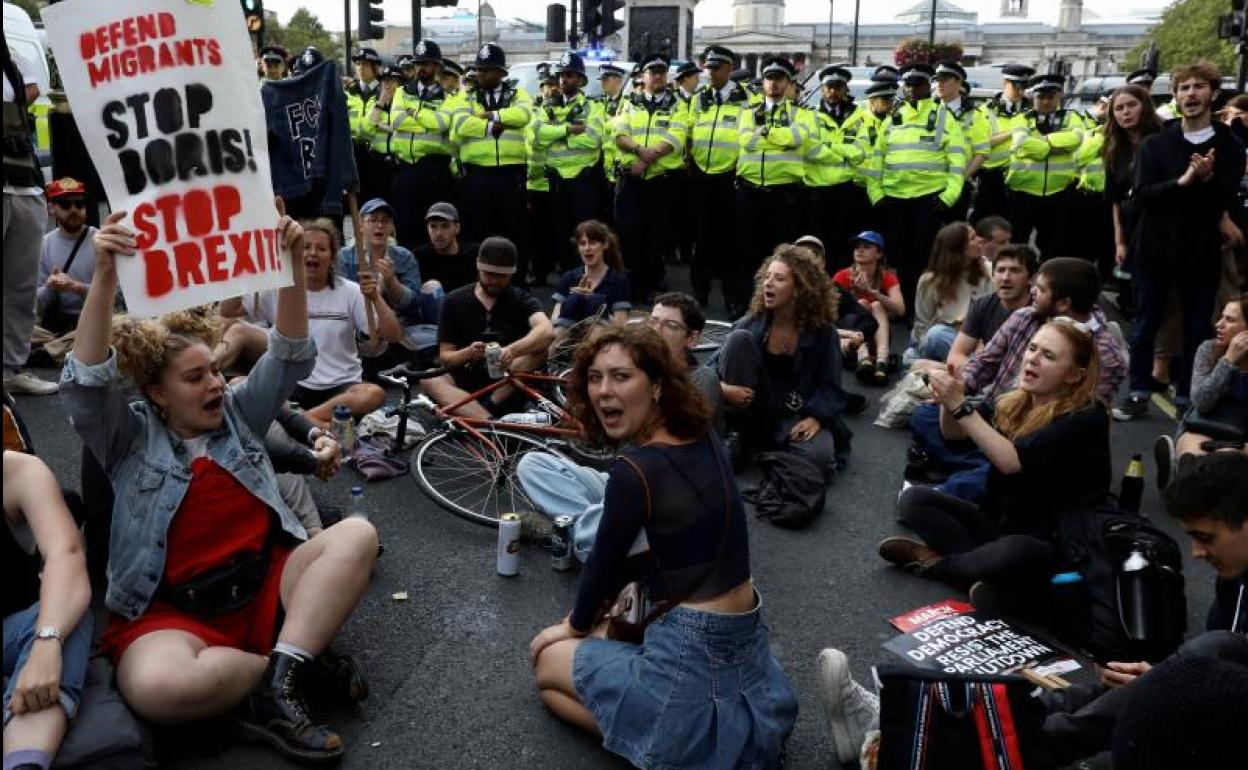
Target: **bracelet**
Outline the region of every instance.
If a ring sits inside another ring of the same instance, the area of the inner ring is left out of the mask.
[[[969,401],[964,399],[964,401],[950,412],[951,416],[955,419],[960,420],[971,415],[976,413],[975,408]]]

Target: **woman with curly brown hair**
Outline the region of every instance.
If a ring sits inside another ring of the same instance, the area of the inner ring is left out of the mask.
[[[761,599],[751,580],[746,515],[724,449],[709,428],[706,404],[655,330],[640,326],[608,328],[578,350],[569,388],[569,408],[594,439],[627,446],[609,472],[600,527],[580,581],[573,611],[560,622],[541,631],[529,645],[540,697],[553,713],[572,724],[602,736],[604,747],[641,767],[723,768],[773,766],[798,713],[795,691],[770,650],[767,630],[761,618]],[[603,638],[595,629],[602,611],[639,569],[655,608],[640,644]]]
[[[848,450],[849,431],[839,418],[848,400],[840,385],[841,357],[833,288],[822,267],[802,248],[785,244],[767,259],[756,273],[756,288],[747,314],[735,323],[717,357],[729,434],[732,439],[760,449],[787,448],[806,456],[829,477]]]
[[[282,497],[262,442],[266,431],[298,382],[312,371],[317,350],[309,335],[304,261],[288,257],[303,251],[303,231],[287,216],[277,221],[276,234],[292,266],[293,285],[279,290],[267,348],[244,383],[228,387],[211,352],[220,335],[215,315],[184,311],[113,327],[112,306],[118,283],[116,260],[134,258],[135,233],[120,223],[127,212],[114,212],[95,236],[96,262],[75,345],[62,374],[62,395],[75,429],[108,475],[115,494],[109,556],[109,581],[105,602],[112,614],[100,646],[116,663],[119,689],[130,706],[150,722],[170,724],[232,714],[237,727],[246,737],[267,742],[294,760],[331,760],[343,754],[343,740],[328,726],[311,721],[303,698],[308,677],[320,669],[315,660],[343,624],[366,587],[378,544],[375,529],[364,519],[345,519],[311,540]],[[143,398],[131,404],[131,383]]]

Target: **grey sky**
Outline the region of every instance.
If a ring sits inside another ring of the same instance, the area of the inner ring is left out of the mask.
[[[1168,4],[1166,0],[1085,0],[1085,20],[1137,18],[1141,16],[1156,16]],[[326,27],[333,30],[341,30],[343,25],[343,4],[338,0],[265,0],[265,7],[275,11],[284,23],[298,7],[303,6],[316,13]],[[551,0],[492,0],[491,4],[499,17],[517,17],[539,22],[545,20],[545,7]],[[883,22],[892,20],[894,15],[914,5],[918,0],[868,0],[861,4],[861,20],[865,22]],[[695,22],[698,26],[730,24],[732,16],[732,0],[703,0],[696,5]],[[790,22],[827,20],[828,6],[827,0],[787,0],[786,20]],[[954,0],[961,8],[979,12],[980,22],[999,19],[1000,0]],[[410,0],[383,0],[387,23],[405,23],[410,20]],[[1031,0],[1030,19],[1055,22],[1058,14],[1059,0]],[[853,0],[834,0],[834,17],[837,22],[850,22],[853,16]],[[476,10],[476,0],[460,0],[461,6]],[[443,13],[445,9],[425,9],[426,16]],[[355,2],[351,2],[353,17]]]

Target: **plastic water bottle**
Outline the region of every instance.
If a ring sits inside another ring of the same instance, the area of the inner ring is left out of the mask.
[[[331,432],[339,444],[341,456],[344,460],[348,459],[352,456],[355,446],[355,428],[349,407],[342,403],[334,407],[331,425]]]
[[[525,412],[511,413],[503,416],[499,421],[511,424],[539,426],[548,426],[552,424],[552,418],[550,414],[542,411],[529,411]]]
[[[364,505],[364,488],[360,485],[351,486],[350,492],[350,496],[347,514],[351,516],[365,519],[369,519],[369,515]]]
[[[1119,505],[1122,509],[1139,513],[1144,486],[1145,468],[1141,454],[1135,454],[1128,464],[1121,482],[1119,494]]]

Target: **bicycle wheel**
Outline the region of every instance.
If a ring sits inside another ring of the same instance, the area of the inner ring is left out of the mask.
[[[708,319],[706,322],[698,342],[694,347],[694,352],[711,352],[717,350],[722,346],[728,335],[732,330],[732,325],[726,322]]]
[[[561,457],[566,456],[539,438],[516,432],[485,428],[478,430],[498,451],[466,430],[452,428],[430,434],[414,449],[411,462],[416,480],[425,493],[443,508],[474,523],[495,527],[502,513],[538,510],[521,486],[515,474],[517,462],[525,454],[533,450],[546,451]]]

